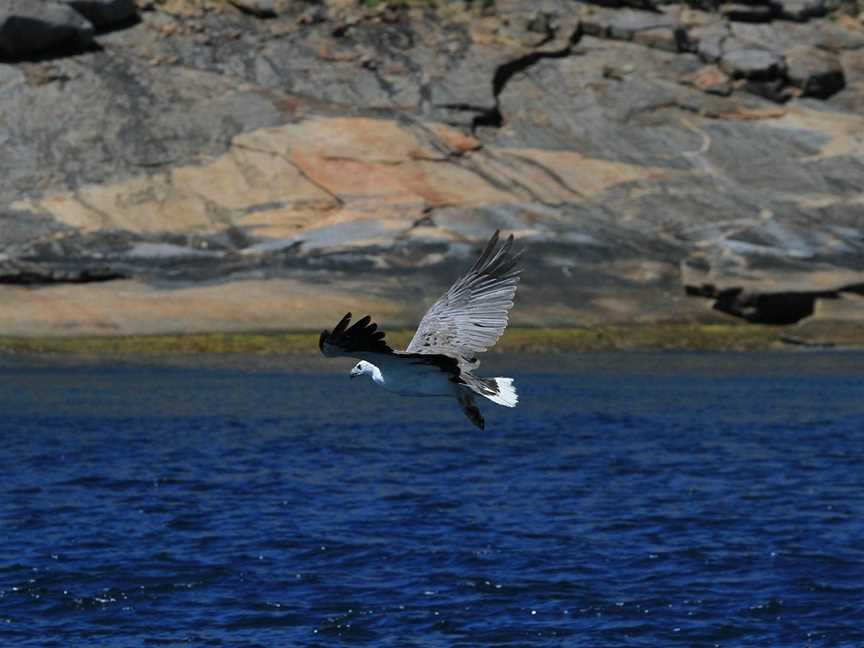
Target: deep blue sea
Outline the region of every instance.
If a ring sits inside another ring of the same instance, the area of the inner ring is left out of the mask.
[[[347,379],[351,361],[200,357],[160,365],[0,358],[0,646],[418,646],[738,647],[864,646],[864,354],[790,352],[773,354],[641,354],[492,357],[486,374],[515,376],[522,400],[516,410],[488,406],[486,432],[477,431],[447,400],[402,398],[381,391],[369,382]]]

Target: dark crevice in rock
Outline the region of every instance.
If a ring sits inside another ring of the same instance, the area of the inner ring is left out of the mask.
[[[97,42],[93,41],[86,43],[79,43],[71,40],[60,45],[35,53],[9,53],[0,48],[0,64],[37,63],[45,63],[83,54],[103,52],[104,50]]]
[[[554,59],[568,57],[572,52],[572,48],[581,37],[581,30],[577,29],[570,39],[565,47],[559,50],[551,51],[534,52],[501,65],[496,69],[492,82],[492,87],[495,104],[493,108],[485,113],[475,117],[472,123],[472,130],[484,126],[499,128],[504,124],[504,117],[500,109],[500,96],[510,79],[517,74],[526,70],[545,59]]]
[[[130,29],[142,22],[140,16],[136,14],[131,16],[108,23],[98,23],[94,22],[94,35],[99,36],[113,32]]]
[[[501,128],[504,123],[503,115],[497,105],[492,109],[487,111],[477,116],[472,120],[471,127],[471,131],[474,132],[479,128],[485,127],[496,128]]]
[[[449,104],[439,104],[438,108],[445,108],[448,110],[455,110],[461,112],[469,112],[484,113],[489,112],[489,108],[485,106],[477,106],[467,103],[453,103]]]
[[[588,0],[588,4],[593,4],[604,7],[613,8],[619,8],[626,7],[656,13],[662,13],[660,8],[658,7],[658,3],[653,0]]]
[[[563,190],[572,194],[574,201],[584,197],[577,189],[569,185],[564,178],[546,166],[528,157],[519,155],[514,155],[522,164],[535,169],[541,173],[558,187]],[[543,204],[548,204],[551,206],[556,206],[561,203],[548,203],[529,186],[523,183],[515,183],[521,188],[537,202]]]
[[[572,43],[562,49],[551,52],[534,52],[501,65],[496,70],[492,82],[493,96],[497,99],[509,80],[516,74],[525,70],[531,67],[541,60],[548,58],[562,58],[568,56],[571,51]]]
[[[752,323],[779,325],[795,324],[813,315],[817,299],[839,299],[842,293],[851,293],[864,295],[864,283],[844,286],[834,290],[812,291],[788,291],[772,293],[749,292],[739,287],[720,289],[711,284],[703,284],[699,286],[686,285],[685,291],[687,295],[714,299],[713,309],[747,320]]]
[[[501,128],[506,120],[500,109],[500,96],[507,84],[513,76],[528,69],[544,59],[553,59],[564,58],[573,54],[573,46],[577,44],[581,38],[582,34],[581,25],[577,27],[569,37],[565,46],[557,50],[550,50],[536,51],[507,62],[497,67],[492,77],[492,91],[494,102],[493,107],[487,107],[463,103],[444,104],[439,107],[462,112],[472,112],[476,114],[471,123],[472,132],[482,127]]]
[[[65,272],[30,270],[8,272],[0,275],[0,285],[21,286],[35,287],[62,284],[81,284],[105,282],[130,278],[129,275],[107,269],[86,269],[79,271]]]

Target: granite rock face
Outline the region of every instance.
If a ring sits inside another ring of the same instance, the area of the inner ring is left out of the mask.
[[[767,23],[685,4],[598,6],[566,0],[498,0],[488,13],[453,2],[437,11],[382,2],[370,9],[349,1],[305,2],[140,1],[136,12],[101,21],[93,11],[123,10],[125,3],[77,1],[18,4],[76,16],[75,48],[54,41],[43,50],[69,53],[45,58],[39,48],[3,50],[8,62],[0,65],[0,135],[5,153],[0,166],[0,333],[48,335],[206,330],[317,328],[346,311],[370,310],[388,326],[411,326],[496,228],[516,234],[528,260],[514,322],[524,325],[572,326],[611,322],[716,321],[731,317],[758,323],[785,324],[823,319],[864,320],[864,110],[864,28],[853,16],[831,15],[817,2],[770,3]]]

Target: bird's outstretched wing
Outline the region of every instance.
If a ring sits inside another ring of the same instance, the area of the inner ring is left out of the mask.
[[[473,360],[475,355],[493,346],[506,328],[521,269],[518,265],[522,252],[513,252],[513,235],[509,236],[503,244],[499,246],[499,232],[496,231],[471,269],[450,288],[425,314],[405,352],[428,354],[444,354]]]
[[[384,341],[385,332],[377,330],[377,325],[371,321],[371,317],[367,315],[349,327],[353,315],[349,312],[342,318],[333,331],[325,330],[319,336],[319,348],[324,356],[329,357],[349,356],[354,357],[362,357],[369,353],[378,354],[393,354],[393,349]]]

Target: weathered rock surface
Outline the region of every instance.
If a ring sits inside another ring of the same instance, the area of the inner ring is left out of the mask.
[[[525,325],[586,325],[603,322],[709,321],[734,316],[753,322],[784,323],[825,319],[861,320],[864,273],[864,28],[854,19],[783,18],[775,4],[772,23],[741,23],[683,5],[600,7],[562,0],[499,0],[494,14],[449,7],[439,15],[382,4],[367,11],[350,2],[276,2],[268,15],[229,4],[172,0],[139,13],[140,22],[114,32],[96,28],[95,48],[72,56],[0,65],[0,242],[0,334],[40,335],[241,329],[316,328],[346,310],[372,310],[387,326],[411,326],[496,227],[515,234],[529,254],[514,322]]]
[[[784,57],[772,51],[746,45],[742,43],[730,44],[728,40],[724,47],[724,52],[721,58],[721,65],[727,73],[734,77],[739,78],[762,80],[773,79],[785,74],[786,68]]]
[[[828,3],[824,0],[783,0],[777,3],[779,17],[784,19],[804,22],[812,18],[822,17],[828,13]]]

